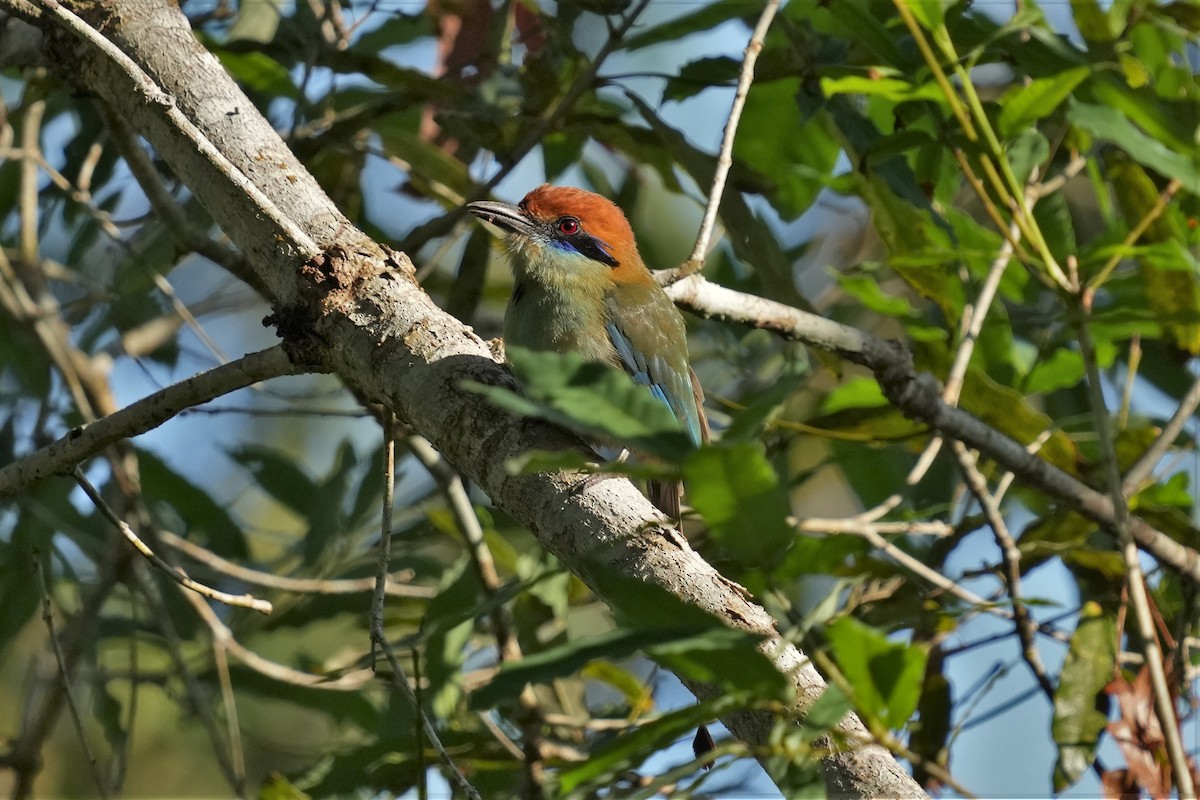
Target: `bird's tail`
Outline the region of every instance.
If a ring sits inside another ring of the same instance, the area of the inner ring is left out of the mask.
[[[681,508],[681,501],[683,489],[681,481],[648,480],[647,485],[647,494],[652,503],[661,511],[674,521],[682,533]]]

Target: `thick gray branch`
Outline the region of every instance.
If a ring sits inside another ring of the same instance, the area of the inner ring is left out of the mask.
[[[65,38],[61,14],[47,30],[59,62],[135,127],[196,195],[246,257],[276,301],[275,320],[291,345],[325,364],[366,395],[386,403],[517,520],[530,528],[547,549],[603,596],[603,576],[615,569],[655,584],[741,628],[763,633],[779,665],[796,681],[795,713],[803,714],[825,685],[802,654],[779,639],[771,616],[748,601],[689,547],[629,481],[621,479],[590,481],[573,474],[512,475],[505,464],[533,450],[559,450],[577,446],[575,440],[544,424],[504,416],[478,396],[460,390],[463,381],[508,385],[512,380],[472,331],[437,308],[416,283],[407,257],[384,250],[348,223],[218,64],[195,40],[177,6],[155,0],[111,0],[106,4],[88,4],[89,13],[105,15],[89,21],[116,46],[117,54],[78,34]],[[924,793],[884,749],[872,745],[832,756],[825,761],[828,787],[838,795],[914,797]],[[737,736],[752,745],[766,745],[772,719],[763,714],[742,714],[725,721]],[[849,719],[844,727],[861,732],[857,720]],[[702,696],[717,689],[695,686]]]

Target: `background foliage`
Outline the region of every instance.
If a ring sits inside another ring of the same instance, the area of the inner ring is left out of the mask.
[[[995,4],[791,0],[768,31],[742,122],[707,278],[905,341],[920,368],[947,380],[957,355],[968,352],[959,405],[1096,488],[1105,488],[1106,429],[1121,471],[1132,468],[1188,394],[1200,345],[1195,53],[1200,7],[1190,0]],[[782,727],[766,760],[798,763],[815,735],[853,707],[879,736],[889,731],[929,787],[942,766],[978,793],[1162,789],[1163,742],[1135,725],[1148,706],[1115,537],[1028,487],[981,463],[1007,525],[988,519],[948,445],[909,483],[932,433],[891,407],[872,376],[829,355],[733,324],[689,317],[692,354],[721,443],[665,463],[686,476],[701,521],[688,526],[695,547],[772,611],[784,632],[838,679],[803,728]],[[511,200],[543,180],[591,186],[629,211],[647,263],[668,268],[685,258],[716,163],[715,147],[757,3],[504,2],[209,4],[184,0],[195,29],[346,213],[364,230],[412,255],[428,292],[485,336],[497,335],[509,280],[486,230],[462,214],[464,200],[490,192]],[[29,698],[59,682],[40,609],[85,663],[73,685],[83,732],[106,784],[132,794],[243,791],[271,796],[400,793],[437,777],[409,707],[366,673],[368,594],[250,587],[276,604],[274,615],[200,606],[159,575],[130,566],[106,521],[68,479],[45,480],[0,512],[0,730],[17,744],[30,734]],[[454,505],[457,477],[416,439],[401,439],[393,561],[407,590],[388,601],[388,629],[445,744],[485,797],[532,793],[520,742],[541,741],[545,791],[553,797],[691,785],[697,770],[669,746],[700,722],[734,707],[768,707],[781,698],[778,676],[749,657],[745,637],[662,611],[659,624],[615,616],[479,494],[470,518]],[[148,209],[123,124],[45,72],[4,72],[0,220],[8,297],[23,286],[102,374],[117,404],[273,340],[257,323],[267,311],[189,192],[162,171],[149,177],[172,192],[206,243],[182,241]],[[232,395],[116,452],[140,473],[138,500],[121,509],[155,532],[164,554],[207,582],[246,591],[223,563],[319,582],[371,576],[381,495],[379,427],[334,380],[304,376]],[[77,392],[27,318],[7,304],[0,318],[0,462],[9,463],[86,420]],[[1130,508],[1175,539],[1195,549],[1193,430],[1187,426],[1158,470],[1128,487]],[[1196,585],[1144,558],[1168,667],[1185,708],[1194,700]],[[559,422],[618,426],[625,437],[661,435],[565,395],[562,365],[531,360],[522,366]],[[64,710],[44,748],[44,794],[93,793],[78,735]],[[772,791],[764,775],[731,743],[703,790]],[[657,666],[722,684],[727,696],[692,708]],[[821,785],[812,765],[784,773],[786,796]],[[494,672],[500,637],[513,636],[525,658]],[[1085,379],[1093,359],[1109,409],[1097,411]],[[97,458],[85,472],[116,497],[109,463]],[[201,564],[174,535],[226,560]],[[975,336],[964,335],[981,306],[987,315]],[[599,377],[592,393],[621,393]],[[886,515],[854,517],[887,501]]]

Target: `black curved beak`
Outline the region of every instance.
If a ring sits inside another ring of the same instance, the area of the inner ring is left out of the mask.
[[[517,206],[497,201],[476,201],[467,204],[468,211],[479,218],[496,226],[508,233],[523,235],[529,235],[534,232],[535,226]]]

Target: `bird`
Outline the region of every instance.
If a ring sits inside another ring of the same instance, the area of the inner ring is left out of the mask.
[[[709,428],[703,409],[703,391],[689,363],[685,320],[640,257],[630,222],[614,202],[598,194],[578,188],[544,184],[532,190],[516,205],[495,201],[477,201],[466,204],[469,212],[506,232],[514,283],[504,322],[504,344],[539,351],[575,352],[587,359],[623,369],[668,407],[696,446],[709,440]],[[678,524],[680,519],[681,487],[677,481],[649,481],[647,491],[653,503]]]
[[[605,197],[583,189],[544,184],[532,190],[516,205],[495,201],[473,201],[465,206],[470,213],[506,232],[514,283],[503,326],[504,344],[539,351],[576,352],[584,358],[623,369],[669,408],[696,446],[708,441],[709,433],[701,386],[689,362],[685,323],[680,313],[642,260],[629,220],[617,205]],[[648,481],[647,494],[656,507],[680,526],[682,486],[678,481]],[[707,727],[701,724],[692,744],[698,758],[716,747]]]

